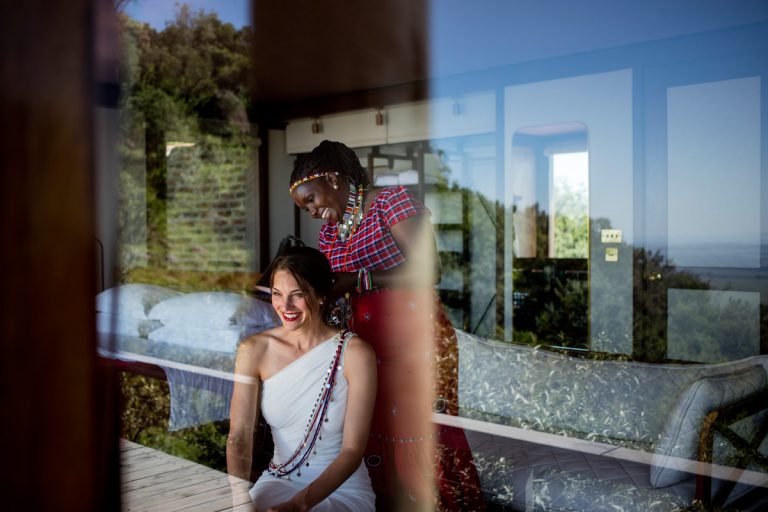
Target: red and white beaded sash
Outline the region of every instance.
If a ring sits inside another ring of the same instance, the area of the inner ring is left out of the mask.
[[[301,477],[301,467],[305,464],[309,466],[308,458],[313,451],[317,441],[322,439],[320,432],[323,423],[328,421],[326,415],[331,399],[336,380],[336,375],[340,368],[343,351],[347,341],[352,334],[349,330],[345,329],[338,334],[339,339],[334,356],[322,384],[321,388],[306,426],[303,438],[294,452],[287,460],[280,464],[275,464],[273,459],[267,468],[269,473],[278,477],[286,477],[295,471]]]

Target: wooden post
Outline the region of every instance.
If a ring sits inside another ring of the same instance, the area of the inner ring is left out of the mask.
[[[97,367],[95,334],[94,297],[96,288],[94,222],[92,103],[93,7],[91,0],[28,0],[24,2],[3,2],[0,7],[0,140],[0,219],[2,284],[0,288],[0,408],[3,412],[0,431],[3,448],[0,458],[3,504],[4,509],[78,511],[118,509],[116,410],[109,376]]]

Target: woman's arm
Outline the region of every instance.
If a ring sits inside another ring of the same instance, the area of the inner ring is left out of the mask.
[[[230,431],[228,437],[226,449],[227,469],[229,475],[238,479],[249,480],[251,471],[254,429],[257,422],[260,385],[259,374],[259,363],[265,350],[266,341],[257,335],[244,341],[238,349],[234,374],[234,386],[231,403],[230,418]],[[238,481],[231,478],[232,482]]]
[[[349,385],[348,399],[346,413],[344,418],[343,437],[340,453],[334,460],[316,479],[286,502],[269,509],[269,512],[306,511],[319,503],[331,494],[357,470],[361,463],[368,440],[376,392],[376,358],[373,350],[366,342],[355,336],[349,341],[344,358],[344,373]]]
[[[393,237],[406,259],[406,263],[388,271],[382,271],[374,272],[374,279],[385,280],[382,284],[376,285],[394,287],[398,284],[387,284],[386,280],[391,278],[385,273],[394,273],[394,278],[410,286],[431,286],[439,283],[441,278],[441,267],[436,245],[434,231],[427,215],[418,215],[402,220],[390,228]]]

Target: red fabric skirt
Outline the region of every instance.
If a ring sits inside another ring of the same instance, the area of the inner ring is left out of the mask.
[[[439,510],[484,510],[479,481],[466,438],[462,430],[443,426],[436,428],[432,421],[432,410],[454,415],[458,414],[458,350],[455,332],[434,292],[430,290],[379,290],[352,297],[352,330],[373,346],[377,356],[378,386],[370,437],[365,458],[374,489],[381,502],[391,504],[385,508],[402,509],[409,503],[435,503]]]

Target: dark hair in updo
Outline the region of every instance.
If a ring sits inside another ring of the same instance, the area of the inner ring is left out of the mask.
[[[362,166],[355,152],[342,143],[333,141],[324,140],[309,153],[298,157],[289,182],[294,183],[304,177],[320,172],[338,172],[340,176],[347,178],[356,188],[359,184],[368,189],[370,182],[368,173]]]
[[[289,248],[284,255],[277,258],[273,264],[270,280],[270,288],[274,283],[274,276],[278,271],[283,270],[291,273],[298,283],[301,290],[306,294],[310,307],[314,307],[311,297],[313,292],[315,296],[321,299],[326,299],[320,307],[321,318],[325,318],[329,307],[329,299],[333,284],[333,273],[326,257],[318,250],[311,247],[300,246]]]

